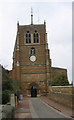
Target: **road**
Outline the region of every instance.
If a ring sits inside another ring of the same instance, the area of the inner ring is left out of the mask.
[[[46,118],[50,118],[50,120],[54,120],[52,119],[56,120],[60,120],[60,118],[63,118],[61,120],[72,120],[74,119],[70,117],[66,115],[65,115],[61,112],[60,112],[57,110],[48,105],[48,104],[41,99],[39,98],[24,98],[24,99],[20,101],[19,105],[16,110],[15,114],[15,118],[38,118],[38,120],[40,120],[40,118],[44,118],[44,120],[46,120]]]
[[[40,99],[41,98],[30,98],[29,101],[30,101],[31,107],[33,107],[34,112],[35,110],[36,118],[68,118],[69,118],[69,120],[70,120],[70,119],[71,118],[67,116],[58,111],[51,107]],[[66,119],[62,119],[64,120]],[[34,117],[35,117],[35,116],[34,115]]]

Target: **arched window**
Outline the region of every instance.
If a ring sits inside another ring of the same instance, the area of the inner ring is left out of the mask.
[[[34,34],[33,35],[33,43],[39,43],[39,35],[37,31],[35,30]]]
[[[36,53],[36,51],[34,47],[32,47],[30,53],[31,55],[35,55]]]
[[[31,35],[29,31],[27,31],[26,34],[26,43],[31,43]]]

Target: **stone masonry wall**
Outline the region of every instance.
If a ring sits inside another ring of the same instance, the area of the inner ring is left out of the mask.
[[[49,96],[48,94],[49,98],[52,98],[50,99],[54,100],[59,103],[69,107],[74,108],[74,101],[73,103],[74,97],[74,87],[72,86],[63,86],[65,87],[61,86],[57,87],[59,86],[50,86],[49,89]]]

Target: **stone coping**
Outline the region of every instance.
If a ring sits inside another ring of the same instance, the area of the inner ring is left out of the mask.
[[[56,88],[59,87],[57,88],[61,87],[59,88],[65,87],[63,88],[69,87],[70,88],[74,88],[74,86],[50,86],[48,87],[52,87]]]

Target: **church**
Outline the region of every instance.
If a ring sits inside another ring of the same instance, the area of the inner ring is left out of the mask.
[[[19,83],[20,83],[22,89],[21,94],[22,92],[23,96],[32,97],[46,96],[48,94],[49,90],[50,81],[56,76],[61,74],[65,74],[67,77],[67,69],[59,68],[52,67],[50,55],[50,50],[48,48],[47,37],[46,28],[46,24],[45,20],[43,24],[33,24],[33,13],[31,13],[31,24],[29,25],[19,25],[19,21],[17,24],[17,31],[16,40],[14,48],[13,57],[13,66],[11,72],[10,70],[10,74],[13,80],[18,82]]]

